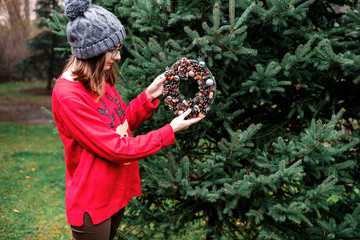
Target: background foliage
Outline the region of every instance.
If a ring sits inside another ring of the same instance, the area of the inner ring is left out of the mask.
[[[11,66],[21,59],[30,55],[29,51],[25,49],[25,40],[33,33],[34,29],[31,16],[31,4],[34,0],[0,0],[0,63],[1,61],[0,70],[0,82],[11,81],[12,75],[17,71]]]
[[[36,36],[26,41],[26,48],[32,52],[32,55],[19,61],[15,66],[18,70],[14,77],[19,79],[23,79],[27,77],[31,79],[43,79],[47,81],[46,90],[51,91],[53,82],[61,73],[64,67],[66,55],[55,49],[59,48],[63,48],[67,46],[66,36],[60,35],[53,33],[51,28],[48,27],[47,21],[52,16],[52,12],[61,10],[58,0],[37,0],[36,9],[35,11],[38,17],[38,21],[35,23],[39,32]]]
[[[144,196],[132,201],[128,209],[122,237],[148,239],[159,238],[218,239],[360,239],[359,146],[359,68],[359,38],[360,8],[356,1],[338,0],[305,0],[223,1],[201,0],[183,1],[171,0],[148,1],[142,0],[102,0],[92,2],[101,5],[116,14],[127,29],[128,36],[126,40],[117,86],[121,96],[128,101],[141,92],[155,77],[182,57],[193,59],[201,56],[216,78],[218,90],[211,112],[198,124],[183,132],[176,135],[176,144],[141,162]],[[152,119],[146,122],[136,133],[141,134],[164,125],[174,117],[163,102]],[[67,19],[60,13],[54,13],[50,25],[59,35],[64,35]]]

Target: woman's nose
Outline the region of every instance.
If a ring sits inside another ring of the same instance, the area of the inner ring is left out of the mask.
[[[120,51],[117,51],[113,59],[116,60],[120,60],[121,58],[121,56]]]

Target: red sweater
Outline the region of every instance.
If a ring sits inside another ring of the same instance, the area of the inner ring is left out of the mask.
[[[152,131],[147,134],[132,137],[131,130],[135,129],[145,120],[151,116],[153,111],[159,105],[159,100],[149,101],[144,91],[127,106],[121,99],[115,88],[106,83],[106,92],[100,101],[96,102],[97,96],[85,89],[81,83],[66,80],[60,77],[55,84],[52,97],[54,118],[57,125],[60,136],[65,148],[66,176],[66,187],[65,198],[68,223],[75,226],[83,226],[83,214],[88,211],[95,225],[107,219],[129,203],[132,197],[141,195],[141,188],[138,164],[138,160],[155,153],[164,147],[174,144],[175,139],[172,127],[168,124],[157,130]]]

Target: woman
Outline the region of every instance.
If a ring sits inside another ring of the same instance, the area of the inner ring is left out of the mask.
[[[71,226],[73,239],[113,239],[122,218],[125,207],[133,196],[141,196],[139,170],[137,161],[158,151],[164,147],[174,144],[175,138],[174,133],[188,127],[202,119],[200,118],[185,120],[189,111],[178,117],[163,127],[140,136],[132,137],[131,132],[150,116],[159,103],[158,97],[163,89],[164,75],[159,75],[152,84],[127,106],[114,88],[115,78],[112,68],[114,62],[121,59],[120,50],[126,34],[124,28],[118,19],[111,13],[99,6],[91,5],[91,0],[66,0],[65,5],[65,14],[70,20],[67,27],[67,36],[73,54],[70,58],[63,73],[56,82],[53,91],[53,113],[60,135],[65,147],[66,177],[66,209],[68,222]]]

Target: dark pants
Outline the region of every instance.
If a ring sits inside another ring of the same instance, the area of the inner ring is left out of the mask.
[[[85,212],[83,220],[84,220],[84,225],[79,227],[71,225],[72,235],[72,240],[112,240],[114,237],[123,217],[125,208],[122,208],[121,210],[108,219],[100,223],[101,224],[94,225],[89,214]]]

